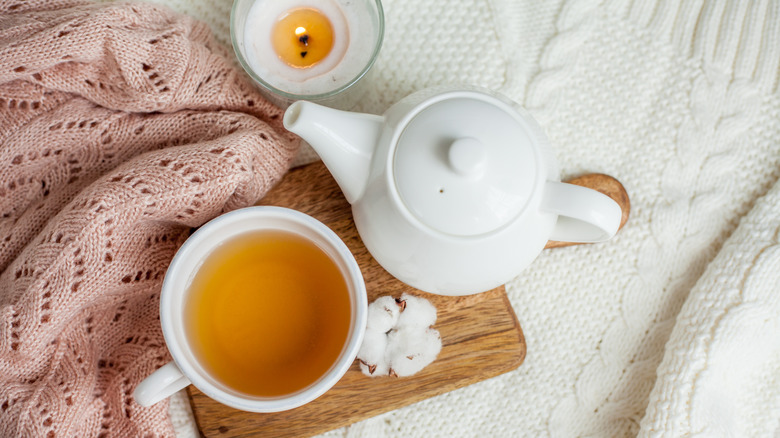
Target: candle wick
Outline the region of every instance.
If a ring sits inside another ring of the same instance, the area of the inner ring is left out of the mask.
[[[305,46],[309,46],[308,45],[309,36],[305,34],[306,35],[303,35],[298,38],[300,43],[301,43]]]

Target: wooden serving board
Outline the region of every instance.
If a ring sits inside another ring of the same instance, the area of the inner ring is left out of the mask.
[[[461,297],[446,297],[424,293],[400,282],[385,271],[371,256],[358,236],[352,220],[351,211],[338,186],[322,163],[315,163],[292,171],[261,201],[260,205],[277,205],[302,211],[322,221],[341,237],[355,256],[365,279],[369,303],[384,295],[399,297],[404,293],[422,295],[436,306],[439,316],[434,327],[440,332],[443,344],[442,351],[433,363],[415,375],[406,378],[386,377],[371,378],[362,374],[356,360],[341,380],[321,397],[304,406],[284,412],[263,414],[240,411],[214,401],[191,385],[188,390],[195,418],[202,435],[209,437],[261,436],[265,437],[310,436],[331,430],[508,372],[519,367],[525,358],[526,346],[521,328],[503,286],[481,294]]]

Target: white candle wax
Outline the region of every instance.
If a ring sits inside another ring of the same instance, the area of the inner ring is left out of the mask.
[[[350,0],[256,0],[250,8],[246,18],[244,30],[245,57],[247,63],[256,75],[273,87],[284,92],[303,96],[324,94],[338,89],[356,78],[371,61],[377,41],[378,32],[368,9],[359,5],[360,1]],[[298,67],[290,65],[281,58],[272,45],[274,27],[279,20],[290,12],[301,8],[310,8],[319,12],[327,18],[332,28],[333,44],[328,54],[321,60],[308,67]]]

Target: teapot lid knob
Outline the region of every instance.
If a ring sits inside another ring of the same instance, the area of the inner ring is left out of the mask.
[[[472,137],[464,137],[455,140],[450,146],[448,150],[448,158],[449,164],[458,174],[469,177],[479,177],[484,171],[487,155],[484,147],[480,141]]]

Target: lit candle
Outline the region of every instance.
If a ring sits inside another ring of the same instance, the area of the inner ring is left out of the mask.
[[[314,97],[332,96],[350,87],[362,77],[371,66],[377,55],[382,40],[383,18],[379,0],[239,0],[234,5],[231,29],[234,45],[239,59],[250,74],[264,87],[288,103],[293,100]]]
[[[300,68],[310,68],[328,56],[333,48],[333,28],[329,19],[321,11],[311,8],[298,8],[287,12],[277,21],[272,30],[272,46],[277,56],[290,66]]]

